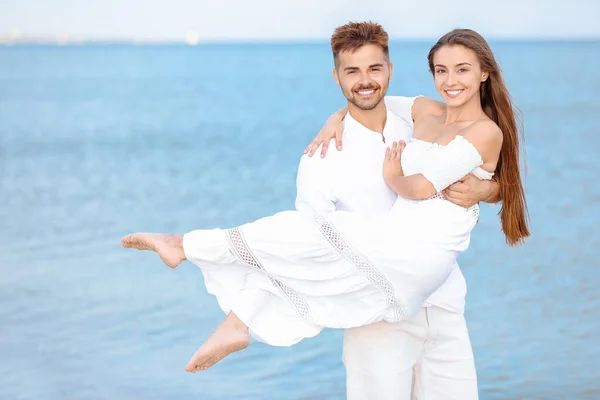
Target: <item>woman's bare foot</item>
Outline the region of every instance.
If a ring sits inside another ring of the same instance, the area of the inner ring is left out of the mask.
[[[248,332],[248,327],[231,311],[225,319],[194,354],[185,369],[186,371],[195,373],[199,371],[208,369],[222,359],[232,353],[246,348],[250,342],[250,338]]]
[[[148,233],[134,233],[126,236],[121,239],[122,246],[126,248],[134,248],[140,250],[150,250],[158,253],[163,262],[170,268],[176,268],[180,263],[186,259],[183,249],[183,235]]]

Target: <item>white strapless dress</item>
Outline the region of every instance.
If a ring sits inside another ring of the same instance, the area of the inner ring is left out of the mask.
[[[184,235],[183,245],[186,258],[201,268],[208,292],[215,295],[224,312],[233,311],[249,328],[254,337],[271,345],[287,346],[316,335],[324,328],[347,328],[361,326],[381,321],[398,322],[416,313],[428,297],[445,282],[455,264],[457,255],[468,248],[471,232],[479,217],[478,205],[466,210],[437,196],[419,201],[398,198],[392,210],[385,213],[366,215],[339,211],[324,215],[293,211],[285,211],[233,229],[197,230]],[[445,146],[414,139],[408,143],[403,153],[402,164],[405,175],[423,174],[439,191],[471,172],[481,179],[491,179],[492,174],[480,168],[482,161],[475,147],[462,136],[458,136]]]

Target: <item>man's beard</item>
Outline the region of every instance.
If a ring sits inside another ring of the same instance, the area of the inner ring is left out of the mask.
[[[378,106],[383,99],[387,90],[387,85],[384,92],[380,86],[376,84],[372,85],[356,86],[351,89],[349,94],[344,91],[344,95],[348,101],[360,109],[366,111],[372,110]],[[376,92],[381,91],[380,96],[371,100],[361,100],[355,96],[357,96],[355,92],[361,90],[369,90],[374,89]]]

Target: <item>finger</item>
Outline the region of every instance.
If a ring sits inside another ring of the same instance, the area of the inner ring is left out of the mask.
[[[329,143],[327,142],[323,142],[322,147],[321,154],[321,158],[324,158],[327,153],[327,151]]]
[[[463,206],[462,200],[460,197],[456,197],[452,191],[447,189],[443,191],[442,190],[442,194],[445,199],[451,202],[460,206]]]
[[[461,195],[459,194],[461,193],[453,191],[450,187],[447,187],[443,192],[446,196],[453,199],[457,197],[457,195]]]
[[[456,193],[465,193],[467,192],[469,188],[468,185],[465,184],[459,181],[460,182],[456,182],[448,187],[449,190]]]
[[[313,140],[307,149],[308,151],[308,156],[311,157],[313,156],[315,152],[318,147],[316,144],[315,140]]]
[[[454,199],[454,193],[448,188],[446,188],[446,189],[442,191],[443,196],[448,200]]]
[[[309,154],[313,148],[316,139],[313,139],[305,149],[304,152],[304,154]]]
[[[406,143],[404,141],[400,141],[399,144],[399,151],[402,152],[406,146]]]
[[[342,150],[342,130],[341,128],[335,131],[335,138],[337,145],[338,146],[336,146],[338,150]]]
[[[315,146],[315,141],[313,140],[308,146],[305,151],[305,154],[309,154],[307,155],[312,156],[314,153],[316,147]]]
[[[400,144],[398,142],[394,142],[394,143],[396,146],[396,148],[394,154],[394,159],[398,160],[399,158],[400,160]]]
[[[395,160],[396,159],[400,159],[401,155],[400,144],[398,141],[396,144],[396,151],[394,155]]]
[[[463,182],[468,184],[468,182],[472,180],[477,179],[474,175],[470,174],[465,175],[463,178],[459,180],[459,182]]]
[[[390,147],[387,147],[386,150],[385,157],[386,161],[389,161],[391,156],[391,151]]]
[[[462,193],[451,191],[453,190],[445,190],[447,191],[443,194],[445,198],[453,203],[458,205],[462,207],[467,207],[471,205],[470,202],[469,198],[462,194]]]

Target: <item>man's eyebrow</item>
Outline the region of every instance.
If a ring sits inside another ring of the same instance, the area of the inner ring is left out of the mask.
[[[354,66],[344,67],[344,71],[349,70],[358,70],[359,68]],[[383,67],[383,64],[379,63],[375,64],[373,64],[369,66],[369,68],[382,67]]]

